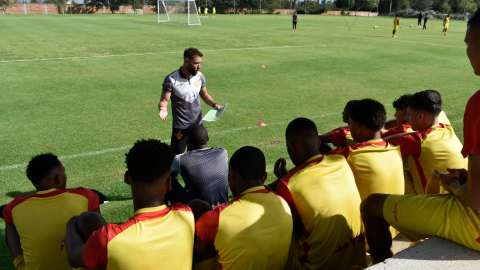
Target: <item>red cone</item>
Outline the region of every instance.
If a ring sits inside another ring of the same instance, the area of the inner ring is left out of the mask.
[[[256,125],[263,127],[264,127],[267,125],[263,122],[261,122]]]

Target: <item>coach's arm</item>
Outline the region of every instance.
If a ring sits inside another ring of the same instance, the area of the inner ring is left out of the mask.
[[[167,106],[171,96],[171,92],[166,91],[162,91],[162,93],[160,101],[158,105],[159,111],[159,116],[161,119],[162,120],[166,120],[167,114],[168,116]]]
[[[207,89],[205,86],[201,88],[200,92],[200,96],[205,103],[210,106],[217,110],[219,110],[223,107],[221,105],[217,104],[209,94],[208,95]]]
[[[6,243],[8,248],[9,249],[16,268],[17,270],[19,265],[24,263],[23,254],[23,249],[21,248],[21,244],[19,235],[14,224],[12,224],[6,223],[5,232]]]

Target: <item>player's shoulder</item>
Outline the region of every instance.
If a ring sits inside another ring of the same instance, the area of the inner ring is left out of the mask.
[[[81,187],[76,187],[78,188],[69,189],[65,190],[66,193],[75,194],[85,196],[91,196],[97,193],[87,188]]]
[[[177,69],[166,76],[165,79],[177,79],[179,76],[179,69]]]

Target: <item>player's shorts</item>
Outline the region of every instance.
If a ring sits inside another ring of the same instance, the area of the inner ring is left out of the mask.
[[[396,26],[395,25],[394,30],[398,30],[398,26]]]
[[[386,198],[383,209],[383,214],[387,222],[393,226],[410,240],[415,241],[436,235],[440,237],[445,238],[472,249],[480,251],[480,212],[472,209],[459,202],[453,195],[448,194],[426,195],[391,195]]]
[[[193,266],[193,270],[214,270],[218,269],[218,256],[215,256],[211,258],[194,264]]]

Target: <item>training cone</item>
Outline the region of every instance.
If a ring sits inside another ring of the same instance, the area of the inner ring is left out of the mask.
[[[105,57],[107,55],[102,55],[102,57]]]
[[[264,127],[267,125],[263,122],[261,122],[256,125],[263,127]]]
[[[264,65],[262,65],[261,68],[266,68],[266,66]]]

